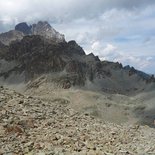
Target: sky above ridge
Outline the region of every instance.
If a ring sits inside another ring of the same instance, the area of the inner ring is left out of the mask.
[[[84,49],[87,54],[91,52],[98,56],[103,60],[116,61],[120,62],[124,65],[129,65],[133,66],[138,69],[146,72],[154,74],[155,72],[155,0],[0,0],[0,32],[4,32],[8,30],[13,28],[17,23],[25,21],[31,24],[40,20],[47,21],[59,32],[65,34],[66,40],[76,40]]]

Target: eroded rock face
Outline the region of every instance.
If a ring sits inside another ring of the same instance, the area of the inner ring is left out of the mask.
[[[48,22],[44,22],[40,21],[36,24],[33,24],[31,30],[32,34],[35,35],[39,35],[44,37],[48,39],[51,39],[57,42],[64,42],[65,40],[64,35],[61,34],[51,27],[49,23]]]
[[[68,44],[68,49],[67,50],[72,53],[80,55],[85,55],[85,53],[83,49],[73,40],[71,41],[69,41]]]
[[[73,44],[71,48],[70,49],[70,44],[63,42],[65,43],[58,43],[49,41],[49,40],[45,41],[41,36],[37,35],[32,35],[34,36],[28,36],[24,37],[21,41],[17,41],[13,43],[11,43],[8,49],[3,52],[2,51],[1,57],[6,60],[11,62],[12,61],[16,61],[20,64],[21,72],[25,72],[25,75],[27,80],[31,80],[34,76],[38,76],[42,74],[50,73],[55,72],[60,72],[66,69],[68,73],[73,74],[71,73],[76,74],[77,79],[79,79],[79,77],[81,77],[81,81],[83,81],[82,78],[84,73],[83,72],[83,64],[82,64],[77,61],[73,64],[71,60],[71,59],[76,59],[76,57],[74,58],[74,55],[78,55],[83,54],[85,55],[84,51],[79,47],[79,51],[76,51],[77,45],[76,43],[74,48]],[[2,49],[4,50],[5,45]],[[79,81],[80,80],[75,80],[75,81]],[[77,82],[72,82],[75,83]]]
[[[56,72],[62,71],[65,65],[65,63],[62,59],[61,55],[63,51],[61,51],[61,45],[56,45],[52,43],[45,42],[43,38],[39,36],[35,35],[37,36],[26,36],[21,42],[17,42],[10,45],[9,52],[11,53],[9,56],[10,60],[17,60],[23,67],[23,71],[25,71],[26,75],[26,79],[29,80],[35,76],[40,75],[45,73]],[[51,48],[52,50],[52,51],[50,50]]]
[[[4,33],[0,34],[0,42],[1,42],[6,45],[8,45],[12,42],[17,40],[21,40],[24,36],[24,34],[22,32],[14,30],[11,30],[11,31]]]

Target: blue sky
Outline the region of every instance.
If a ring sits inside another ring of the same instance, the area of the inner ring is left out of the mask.
[[[88,0],[82,1],[84,0],[0,0],[0,31],[2,32],[6,31],[12,27],[19,22],[25,21],[29,23],[37,22],[39,20],[47,20],[54,28],[62,33],[66,35],[66,40],[76,40],[84,49],[88,53],[92,52],[97,55],[103,60],[118,61],[126,65],[128,64],[140,70],[150,73],[155,74],[155,0]]]

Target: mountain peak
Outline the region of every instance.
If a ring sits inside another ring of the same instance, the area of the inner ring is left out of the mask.
[[[29,25],[25,22],[22,22],[16,25],[14,30],[0,34],[0,40],[3,44],[8,45],[13,41],[19,40],[23,39],[24,36],[31,35],[39,35],[45,38],[46,39],[51,40],[58,43],[61,42],[65,42],[65,36],[56,31],[47,21],[39,21],[39,22],[35,24]]]
[[[37,24],[37,25],[44,26],[51,28],[51,25],[46,21],[39,21]]]
[[[20,23],[15,26],[15,30],[18,31],[22,32],[26,35],[31,34],[31,26],[27,26],[29,25],[25,22],[21,22],[23,23]]]
[[[64,42],[65,40],[65,38],[63,34],[61,34],[58,32],[52,27],[51,26],[47,21],[40,21],[36,24],[34,24],[33,23],[32,28],[31,30],[33,35],[40,35],[46,38],[47,39],[51,39],[57,42]]]

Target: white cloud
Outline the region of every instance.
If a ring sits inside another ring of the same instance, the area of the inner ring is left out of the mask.
[[[99,41],[96,41],[92,43],[91,48],[89,48],[86,50],[88,54],[89,53],[94,53],[99,56],[101,60],[106,60],[111,59],[111,58],[116,56],[117,55],[118,55],[117,47],[113,45],[110,43],[103,43]]]
[[[102,46],[99,41],[95,41],[91,46],[92,50],[97,51],[102,50],[102,48],[101,50]]]
[[[113,52],[118,48],[113,45],[108,43],[105,49],[104,50],[103,49],[104,53],[110,54],[109,53]]]

